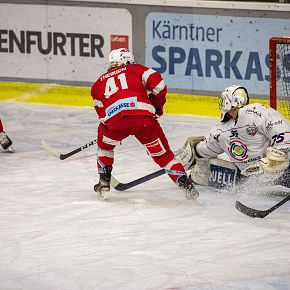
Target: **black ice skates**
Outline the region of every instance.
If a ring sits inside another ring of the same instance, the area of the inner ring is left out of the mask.
[[[97,192],[98,196],[98,198],[105,200],[107,199],[108,192],[110,191],[110,184],[111,178],[112,166],[104,166],[103,169],[104,173],[101,173],[100,176],[99,182],[94,187],[94,191]]]
[[[177,181],[177,185],[184,191],[186,199],[190,200],[194,200],[198,198],[199,194],[195,187],[194,188],[194,184],[188,179],[186,175],[183,175],[179,177]]]
[[[12,146],[10,145],[12,145],[12,141],[11,140],[4,131],[0,133],[0,143],[3,148],[5,151],[14,152],[14,150]]]

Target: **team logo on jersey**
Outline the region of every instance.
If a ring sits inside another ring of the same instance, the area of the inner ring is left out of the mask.
[[[214,137],[214,141],[215,139],[219,144],[219,140],[220,134],[215,134],[217,135],[214,135],[213,139]]]
[[[247,146],[240,141],[238,140],[232,140],[230,143],[230,147],[228,147],[228,151],[231,157],[236,160],[239,161],[245,160],[248,156],[247,151],[248,153],[248,149]]]
[[[246,129],[246,133],[251,136],[257,135],[255,134],[258,132],[258,128],[254,126],[253,127],[249,127]]]

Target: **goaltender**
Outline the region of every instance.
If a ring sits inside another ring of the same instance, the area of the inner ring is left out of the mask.
[[[281,185],[286,187],[290,187],[290,168],[289,164],[290,132],[290,122],[274,109],[258,103],[249,104],[249,96],[246,88],[239,85],[233,85],[228,87],[224,90],[219,98],[219,107],[221,114],[221,120],[215,127],[211,129],[206,137],[189,137],[183,147],[176,151],[176,158],[182,162],[186,169],[191,169],[190,177],[197,184],[214,186],[221,188],[227,186],[232,186],[255,175],[266,175],[273,185]],[[225,158],[221,158],[224,154]]]

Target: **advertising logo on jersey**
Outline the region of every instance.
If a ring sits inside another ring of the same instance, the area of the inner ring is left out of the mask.
[[[247,109],[246,112],[248,114],[253,114],[257,116],[261,117],[261,112],[260,112],[256,110],[256,107],[253,107],[253,109]]]
[[[228,151],[231,157],[238,161],[242,161],[246,159],[248,156],[247,151],[248,153],[248,149],[246,145],[244,144],[239,140],[232,140],[230,143],[230,147],[228,147]]]
[[[157,138],[157,139],[149,143],[145,144],[146,148],[148,154],[153,157],[155,156],[159,156],[163,155],[166,151],[160,139],[161,138]]]
[[[266,129],[268,131],[270,131],[273,127],[278,125],[279,126],[283,124],[283,120],[278,120],[273,122],[271,119],[268,124],[267,122]]]
[[[138,106],[137,97],[129,97],[131,98],[127,98],[117,101],[111,105],[111,106],[106,109],[106,113],[107,119],[108,119],[114,116],[120,112],[120,111],[127,110],[134,110],[138,108]]]
[[[246,128],[246,133],[251,136],[257,135],[255,134],[258,132],[258,128],[254,126],[252,127],[250,127]]]

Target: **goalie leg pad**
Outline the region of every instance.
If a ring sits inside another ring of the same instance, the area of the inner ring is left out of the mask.
[[[202,185],[206,185],[211,186],[217,188],[234,187],[236,182],[237,174],[238,170],[236,166],[231,162],[222,159],[216,158],[211,159],[201,159],[197,160],[195,165],[190,174],[192,180],[196,183]]]
[[[191,180],[197,184],[202,185],[208,185],[209,181],[210,173],[210,164],[209,159],[198,159],[195,164],[191,171],[190,176]]]
[[[210,171],[209,184],[207,185],[217,188],[234,187],[236,183],[237,173],[238,171],[236,166],[231,162],[217,158],[210,160]]]
[[[196,157],[195,149],[196,145],[204,139],[204,137],[202,136],[195,137],[193,136],[194,137],[189,137],[186,142],[181,148],[174,152],[175,154],[176,159],[180,161],[182,163],[186,170],[191,169],[194,164]]]

